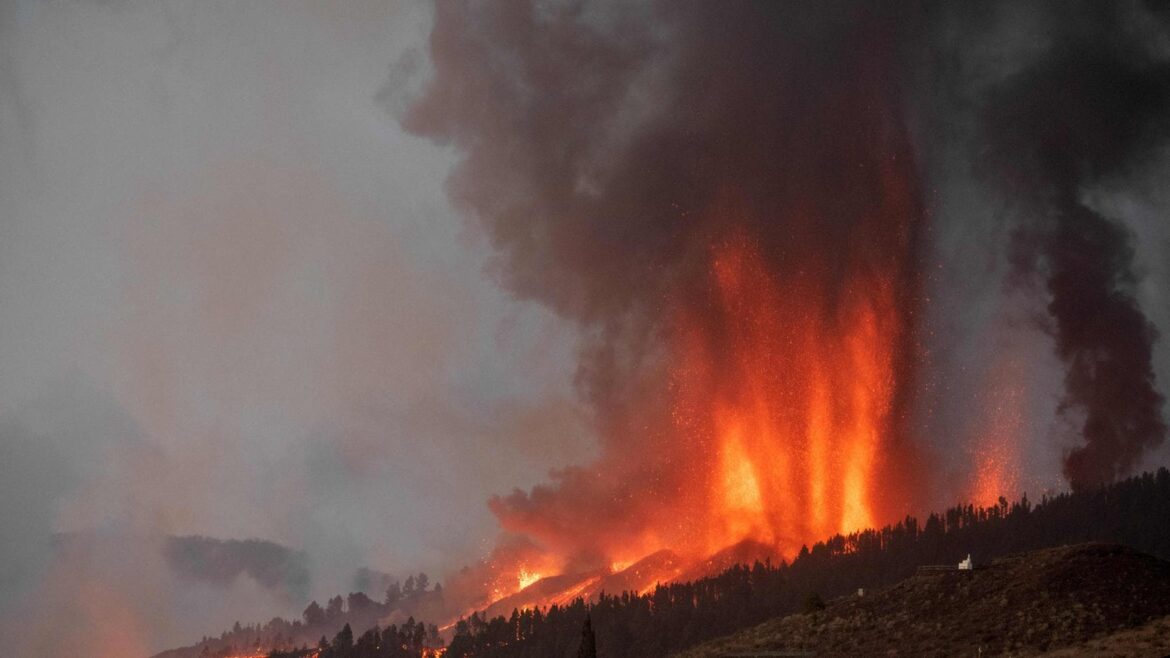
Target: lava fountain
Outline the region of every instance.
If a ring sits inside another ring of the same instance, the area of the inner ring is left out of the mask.
[[[900,518],[929,486],[910,431],[927,220],[901,95],[897,12],[841,7],[812,15],[778,4],[723,6],[668,3],[651,9],[661,29],[647,29],[640,11],[617,5],[603,22],[569,9],[503,11],[439,4],[430,48],[436,74],[402,121],[409,131],[452,145],[463,156],[447,183],[453,200],[483,228],[497,252],[502,282],[520,298],[535,301],[582,328],[576,383],[594,419],[601,452],[595,462],[556,470],[548,483],[494,497],[488,503],[507,537],[524,537],[539,555],[519,560],[493,555],[472,584],[486,590],[529,583],[532,574],[591,574],[602,581],[625,565],[639,569],[638,582],[652,582],[651,572],[692,575],[690,564],[722,565],[742,543],[792,558],[803,544]]]
[[[756,242],[740,232],[712,249],[710,272],[713,296],[704,318],[683,317],[675,351],[676,415],[682,432],[700,432],[697,443],[712,462],[706,467],[705,530],[694,549],[709,553],[745,539],[770,546],[791,557],[803,543],[872,526],[900,513],[899,488],[907,478],[894,472],[901,466],[909,466],[897,391],[912,373],[909,351],[913,327],[904,309],[903,268],[913,244],[894,240],[893,251],[878,255],[864,236],[857,236],[858,258],[851,260],[838,283],[825,270],[839,263],[804,259],[787,278],[769,265]],[[899,204],[910,196],[889,194],[892,206],[878,209],[874,231],[893,229],[894,236],[912,234],[899,223],[913,220],[913,211]]]

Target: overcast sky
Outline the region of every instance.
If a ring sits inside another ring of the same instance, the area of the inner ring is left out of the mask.
[[[48,533],[95,530],[264,538],[307,550],[314,566],[314,595],[344,591],[343,577],[362,564],[397,573],[424,568],[434,573],[485,554],[498,532],[484,502],[493,493],[542,481],[549,468],[587,459],[594,450],[571,392],[572,330],[537,306],[513,301],[485,273],[488,253],[482,237],[454,215],[442,188],[453,154],[401,131],[392,111],[426,69],[425,44],[431,16],[425,3],[280,1],[267,2],[4,2],[0,12],[0,430],[4,449],[0,525],[22,531],[3,541],[0,614],[32,606]],[[147,645],[193,639],[224,627],[224,615],[205,613],[206,623],[149,634]],[[248,614],[300,613],[285,602],[263,602]]]

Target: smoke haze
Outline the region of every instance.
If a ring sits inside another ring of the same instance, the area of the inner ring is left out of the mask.
[[[593,454],[568,383],[572,352],[559,322],[540,309],[512,301],[481,274],[484,250],[444,201],[440,183],[452,157],[400,132],[375,99],[393,61],[423,45],[431,13],[426,5],[304,2],[211,6],[198,2],[4,3],[0,9],[0,258],[0,480],[5,541],[0,549],[0,626],[5,646],[16,655],[144,655],[243,623],[300,615],[309,599],[344,594],[359,566],[398,574],[443,571],[480,558],[498,531],[483,501],[493,492],[541,480],[549,468]],[[169,538],[191,534],[227,540],[261,539],[303,554],[304,583],[273,587],[260,572],[223,573],[206,561],[181,570],[165,558]]]

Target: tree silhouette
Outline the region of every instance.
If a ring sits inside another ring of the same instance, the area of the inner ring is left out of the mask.
[[[384,603],[388,606],[395,606],[402,597],[402,592],[401,587],[398,581],[394,581],[389,585],[385,594]]]
[[[342,629],[335,637],[333,643],[334,650],[340,656],[345,656],[353,649],[354,643],[354,637],[350,624],[346,623]]]
[[[577,654],[578,658],[597,658],[596,644],[596,640],[591,621],[591,617],[587,614],[584,621],[581,643]]]
[[[325,612],[314,599],[308,606],[303,613],[303,618],[306,626],[313,626],[321,624],[325,621]]]

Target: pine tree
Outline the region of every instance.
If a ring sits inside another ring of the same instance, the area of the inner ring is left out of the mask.
[[[354,639],[353,632],[349,623],[346,623],[341,631],[335,637],[333,643],[333,647],[340,655],[345,656],[351,651],[354,645]]]
[[[591,623],[590,615],[586,614],[582,634],[582,638],[579,650],[577,654],[578,658],[597,658],[596,647],[596,638]]]
[[[398,581],[393,581],[388,587],[384,599],[385,605],[390,606],[396,605],[402,596],[402,592],[401,587]]]

